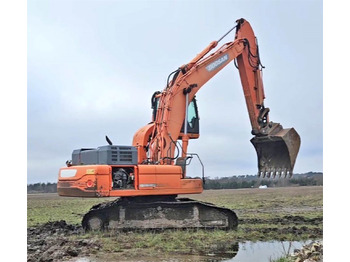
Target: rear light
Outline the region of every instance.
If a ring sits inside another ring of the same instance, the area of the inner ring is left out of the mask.
[[[94,182],[92,180],[88,180],[86,183],[86,185],[89,189],[89,187],[93,187],[94,186]]]

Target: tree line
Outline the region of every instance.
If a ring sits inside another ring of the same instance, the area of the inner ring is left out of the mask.
[[[57,183],[34,183],[36,184],[31,184],[27,185],[27,193],[57,193]]]
[[[256,188],[260,186],[275,187],[303,186],[323,186],[323,173],[317,172],[309,172],[304,174],[294,174],[292,178],[278,178],[272,179],[260,178],[256,175],[244,175],[228,177],[218,178],[206,178],[205,182],[204,189],[227,189],[250,188]]]
[[[256,188],[262,185],[266,185],[268,187],[276,187],[299,186],[323,186],[323,173],[319,172],[309,172],[302,174],[294,174],[292,178],[280,179],[268,179],[258,178],[257,175],[245,175],[217,178],[219,177],[214,178],[206,177],[204,187],[204,189],[227,189],[250,188]],[[37,183],[33,184],[27,184],[27,193],[57,193],[57,183]]]

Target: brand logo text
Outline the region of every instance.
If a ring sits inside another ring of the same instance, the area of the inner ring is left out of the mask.
[[[214,70],[228,60],[228,54],[226,54],[224,55],[213,62],[207,66],[206,67],[207,71],[209,71],[209,72]]]

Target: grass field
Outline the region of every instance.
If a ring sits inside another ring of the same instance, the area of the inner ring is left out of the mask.
[[[260,189],[255,188],[247,189],[223,190],[206,190],[202,194],[184,196],[233,209],[236,213],[239,219],[238,229],[233,231],[213,230],[209,231],[201,230],[169,230],[161,233],[149,232],[92,233],[84,233],[70,238],[89,239],[97,239],[102,246],[101,251],[118,254],[130,257],[142,255],[144,256],[158,254],[201,254],[211,252],[229,252],[235,243],[243,241],[264,241],[273,240],[290,241],[312,239],[322,239],[323,217],[323,187],[288,187]],[[27,196],[27,227],[37,227],[47,222],[65,220],[68,224],[79,225],[83,216],[93,205],[101,202],[113,200],[112,198],[74,198],[60,197],[56,194],[35,194]]]

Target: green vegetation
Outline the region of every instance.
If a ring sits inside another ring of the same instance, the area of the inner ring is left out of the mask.
[[[76,198],[60,197],[56,194],[36,194],[34,195],[28,195],[27,202],[27,227],[36,226],[48,222],[52,221],[65,220],[69,224],[80,224],[83,216],[92,206],[101,202],[108,201],[112,199],[100,198]]]
[[[97,237],[103,241],[103,249],[107,252],[120,252],[127,249],[130,253],[135,253],[135,256],[141,250],[146,250],[151,253],[165,253],[188,254],[198,254],[205,255],[211,252],[228,252],[232,249],[232,245],[238,244],[235,240],[239,233],[227,232],[220,230],[207,231],[201,230],[167,230],[161,233],[151,232],[119,232],[117,235],[115,232],[103,233],[105,234],[90,232],[92,233],[87,234],[89,238]]]
[[[275,260],[271,260],[271,262],[294,262],[295,260],[289,257],[283,257],[279,258]]]

